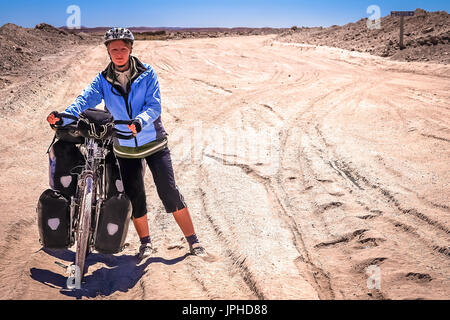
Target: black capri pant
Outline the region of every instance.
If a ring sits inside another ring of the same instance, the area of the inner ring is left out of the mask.
[[[144,158],[152,173],[157,192],[165,208],[166,212],[174,212],[182,209],[186,207],[183,196],[179,191],[175,181],[170,152],[169,148],[167,147],[145,158]],[[133,208],[132,215],[135,219],[144,216],[147,212],[147,206],[144,182],[143,167],[143,159],[130,159],[117,157],[121,173],[125,193],[130,198]]]

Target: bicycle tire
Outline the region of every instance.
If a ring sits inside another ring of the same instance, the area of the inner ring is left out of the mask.
[[[82,197],[80,205],[80,221],[78,229],[78,233],[76,250],[75,265],[78,268],[80,277],[80,281],[82,280],[86,271],[85,268],[86,257],[89,244],[91,224],[92,205],[94,193],[93,190],[94,185],[94,181],[92,176],[88,175],[85,179]]]

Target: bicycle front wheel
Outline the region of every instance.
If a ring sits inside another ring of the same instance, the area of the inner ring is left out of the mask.
[[[78,230],[75,264],[76,268],[78,268],[81,282],[86,271],[85,268],[86,257],[88,250],[90,235],[91,224],[92,208],[92,204],[94,196],[93,188],[94,184],[93,177],[89,175],[85,179],[84,188],[80,204],[80,222]]]

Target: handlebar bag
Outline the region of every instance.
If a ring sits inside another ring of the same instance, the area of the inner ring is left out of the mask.
[[[84,143],[84,137],[80,136],[77,130],[71,129],[58,128],[56,131],[56,138],[59,140],[76,144],[80,144]]]
[[[105,139],[111,137],[113,131],[114,123],[114,119],[112,115],[108,112],[100,109],[91,108],[84,111],[80,114],[78,123],[77,128],[82,136],[88,138],[101,139]]]

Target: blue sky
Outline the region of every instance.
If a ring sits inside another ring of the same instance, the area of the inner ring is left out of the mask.
[[[107,1],[85,0],[0,0],[0,26],[9,22],[26,27],[33,27],[43,21],[58,27],[64,26],[69,15],[65,12],[69,5],[79,5],[81,12],[81,25],[89,27],[106,26],[193,27],[290,27],[294,25],[301,26],[320,26],[341,25],[371,16],[366,11],[369,5],[378,5],[381,10],[381,17],[389,14],[391,10],[412,10],[420,8],[430,11],[444,10],[450,13],[450,0],[407,1],[401,0],[354,0],[342,1],[320,0],[314,1],[292,0],[203,0],[111,0]]]

